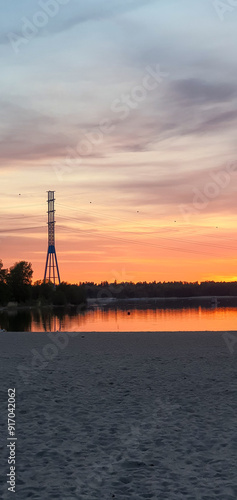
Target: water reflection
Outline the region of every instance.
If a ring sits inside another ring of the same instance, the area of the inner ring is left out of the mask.
[[[11,310],[7,311],[4,311],[0,313],[0,327],[1,329],[5,329],[7,331],[31,331],[32,319],[31,312],[28,310],[23,310],[19,311],[15,310]]]
[[[191,304],[184,301],[182,304],[178,301],[167,304],[161,303],[137,302],[125,302],[108,307],[95,307],[82,312],[75,307],[67,309],[61,308],[51,308],[24,310],[4,311],[0,312],[0,328],[10,331],[43,331],[47,332],[68,331],[79,331],[83,332],[90,331],[105,331],[110,332],[121,331],[204,331],[211,330],[215,331],[236,330],[237,320],[237,303],[236,299],[232,305],[230,299],[228,305],[213,306],[210,301],[203,304],[197,303]]]

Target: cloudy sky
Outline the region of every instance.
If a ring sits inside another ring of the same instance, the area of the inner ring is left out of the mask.
[[[55,190],[57,230],[56,245],[61,275],[64,281],[182,280],[237,279],[236,194],[237,165],[236,142],[237,118],[237,80],[236,47],[237,2],[232,1],[192,0],[21,0],[1,1],[0,36],[1,74],[0,79],[0,174],[1,178],[0,193],[0,255],[6,268],[23,259],[32,262],[35,280],[43,277],[47,246],[47,190]]]

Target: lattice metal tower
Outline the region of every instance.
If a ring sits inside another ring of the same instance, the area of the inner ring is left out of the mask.
[[[54,195],[55,191],[48,191],[48,249],[47,253],[45,271],[44,278],[44,282],[53,282],[55,286],[57,280],[60,285],[60,277],[57,259],[55,247],[55,213],[54,204],[55,200]]]

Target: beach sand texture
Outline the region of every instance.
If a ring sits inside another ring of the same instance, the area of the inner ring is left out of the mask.
[[[16,386],[17,462],[16,500],[51,500],[55,499],[68,500],[182,500],[237,500],[236,460],[237,456],[237,400],[236,395],[237,379],[236,348],[231,354],[221,333],[101,333],[55,334],[50,337],[43,333],[0,333],[1,368],[1,414],[0,418],[2,454],[1,463],[1,498],[11,498],[6,486],[7,460],[7,389]]]

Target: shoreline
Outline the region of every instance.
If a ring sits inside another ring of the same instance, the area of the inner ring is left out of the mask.
[[[84,306],[86,309],[86,304],[84,303],[80,303],[82,304],[75,305],[71,304],[59,305],[48,304],[44,305],[36,305],[38,304],[32,305],[25,305],[5,306],[0,306],[0,312],[7,311],[16,311],[33,310],[52,309],[59,309],[76,308]]]
[[[87,299],[87,301],[77,305],[72,304],[58,305],[48,304],[40,305],[36,304],[26,305],[23,304],[13,305],[0,306],[0,312],[9,311],[29,310],[38,309],[52,309],[59,308],[57,309],[78,308],[85,307],[85,309],[95,306],[114,305],[121,303],[150,302],[177,302],[181,301],[185,302],[194,301],[213,301],[218,303],[219,300],[237,300],[237,296],[211,296],[201,296],[179,297],[148,297],[126,298],[118,298],[114,297],[108,298],[91,298]]]
[[[186,335],[200,335],[215,334],[219,335],[232,334],[237,334],[237,329],[235,330],[182,330],[158,331],[160,330],[154,331],[150,330],[144,331],[99,331],[94,330],[88,331],[58,331],[54,332],[48,331],[12,331],[0,330],[0,334],[15,335],[40,335],[45,334],[56,335],[56,334],[60,336],[67,335],[71,336],[72,338],[81,335],[82,339],[86,336],[96,335],[111,336],[117,336],[120,338],[124,335],[167,335],[171,335],[178,336],[179,334]]]

